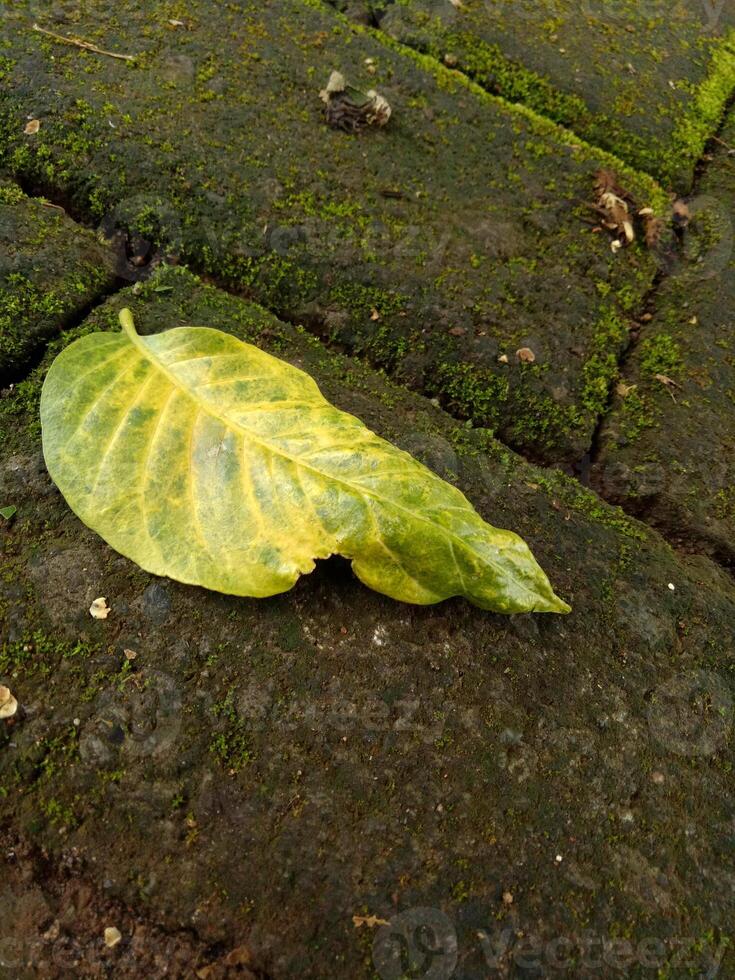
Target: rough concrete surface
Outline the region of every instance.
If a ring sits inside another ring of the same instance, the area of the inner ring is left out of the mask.
[[[187,5],[183,27],[170,26],[171,4],[98,3],[84,12],[84,33],[99,46],[140,56],[135,65],[72,48],[30,30],[27,17],[7,18],[0,26],[0,52],[10,84],[0,94],[0,126],[7,136],[0,161],[40,191],[51,185],[74,212],[108,230],[121,226],[196,265],[286,317],[305,323],[326,340],[363,356],[463,415],[502,434],[506,441],[542,460],[573,462],[585,454],[627,336],[626,318],[648,289],[658,268],[654,254],[639,244],[613,256],[608,234],[592,234],[595,173],[601,166],[616,169],[639,204],[665,210],[666,198],[649,178],[634,173],[545,120],[492,98],[436,64],[395,50],[379,37],[354,31],[328,7],[288,0],[227,6],[201,0]],[[380,90],[394,109],[388,127],[355,135],[326,127],[319,93],[336,68],[356,85]],[[24,121],[30,112],[41,117],[39,133],[25,136]],[[52,25],[71,34],[79,27],[72,17]],[[535,362],[521,362],[516,351],[532,349]]]
[[[593,472],[593,484],[604,494],[660,528],[685,545],[702,547],[730,565],[735,563],[735,355],[735,158],[729,149],[735,140],[735,114],[730,114],[715,155],[688,206],[690,219],[683,233],[682,255],[657,293],[652,319],[642,325],[638,341],[626,363],[614,402],[600,433],[598,457]]]
[[[717,126],[730,93],[735,66],[735,8],[728,3],[615,0],[548,0],[540,3],[535,0],[462,0],[397,0],[393,3],[336,3],[361,21],[367,10],[388,35],[470,75],[490,91],[526,105],[554,119],[681,192],[688,191],[695,166],[713,129]]]
[[[330,560],[285,596],[265,601],[232,599],[145,575],[82,527],[48,479],[39,450],[37,399],[45,364],[1,402],[4,445],[0,494],[20,508],[2,534],[4,637],[0,679],[19,695],[24,714],[3,731],[1,814],[17,831],[58,857],[72,848],[105,893],[168,932],[193,930],[196,941],[228,950],[246,943],[254,966],[269,976],[399,976],[378,965],[394,944],[389,934],[353,925],[353,914],[386,919],[422,906],[440,910],[438,941],[443,948],[457,932],[460,977],[486,976],[485,958],[511,928],[503,964],[523,955],[518,932],[546,944],[560,937],[578,947],[586,935],[627,939],[637,959],[643,940],[659,940],[662,967],[682,937],[704,959],[714,953],[732,918],[730,726],[735,587],[728,575],[704,558],[678,558],[656,534],[603,503],[566,477],[529,466],[482,433],[459,426],[436,409],[262,312],[173,270],[164,270],[140,291],[119,294],[49,348],[48,358],[81,331],[116,328],[116,310],[129,302],[143,331],[199,322],[234,332],[308,369],[332,399],[458,482],[486,518],[523,533],[574,610],[570,617],[493,617],[457,600],[426,609],[399,605],[364,589],[341,562]],[[113,611],[105,621],[92,620],[87,607],[103,594]]]
[[[733,777],[735,586],[732,575],[732,235],[735,120],[716,131],[730,76],[708,88],[732,14],[727,8],[706,45],[693,30],[697,5],[621,5],[571,18],[572,4],[529,6],[526,37],[498,25],[498,65],[514,63],[568,100],[543,104],[532,85],[513,107],[476,86],[461,70],[496,89],[456,53],[450,66],[435,29],[403,48],[389,34],[423,5],[340,4],[378,30],[353,26],[332,7],[313,0],[10,3],[0,20],[0,552],[0,682],[19,702],[0,728],[0,977],[294,980],[486,980],[493,977],[668,978],[735,976],[735,788]],[[151,576],[113,551],[72,513],[44,468],[38,404],[47,367],[64,347],[87,332],[115,330],[126,305],[144,334],[192,324],[228,331],[310,372],[326,396],[458,486],[488,522],[521,533],[573,612],[568,616],[494,616],[455,599],[428,608],[399,604],[363,587],[340,558],[322,561],[288,593],[266,600],[233,598]],[[350,133],[328,128],[318,94],[334,68],[386,96],[394,110],[387,126]],[[656,241],[614,251],[594,202],[598,168],[612,170],[631,206],[652,205],[662,220]],[[616,101],[632,91],[617,69],[627,55],[649,114],[606,108],[593,82],[608,38]],[[676,209],[648,173],[689,181],[706,136],[715,138],[698,160],[694,196]],[[675,108],[694,125],[684,154],[671,125]],[[577,118],[555,112],[573,97],[586,108]],[[102,596],[111,612],[99,621],[88,610]],[[606,137],[598,125],[606,112],[617,122]],[[476,4],[452,7],[470,24]],[[31,29],[35,21],[68,43]]]
[[[16,185],[0,183],[0,381],[12,380],[20,376],[42,344],[77,316],[102,292],[112,289],[115,282],[115,260],[110,251],[102,246],[92,233],[71,221],[62,210],[47,203],[27,198]]]

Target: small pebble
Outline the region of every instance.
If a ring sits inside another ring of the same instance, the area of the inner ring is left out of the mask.
[[[99,597],[93,601],[89,609],[90,615],[96,619],[106,619],[110,612],[110,608],[107,604],[107,601],[105,597]]]
[[[16,714],[18,706],[17,700],[6,686],[0,686],[0,719],[8,719],[12,717]]]

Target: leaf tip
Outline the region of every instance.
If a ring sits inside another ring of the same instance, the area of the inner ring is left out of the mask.
[[[562,599],[555,595],[555,602],[553,606],[549,611],[561,614],[568,614],[572,612],[572,607]]]

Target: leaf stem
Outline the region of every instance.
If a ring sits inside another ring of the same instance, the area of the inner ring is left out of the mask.
[[[119,314],[119,318],[122,329],[130,339],[137,337],[137,333],[134,322],[133,316],[131,312],[128,308],[123,308]]]

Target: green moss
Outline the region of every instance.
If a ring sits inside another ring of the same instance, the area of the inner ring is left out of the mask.
[[[510,387],[507,378],[497,373],[463,362],[442,362],[436,369],[432,386],[434,393],[444,400],[450,410],[462,417],[492,429],[497,425],[503,406],[508,401]]]
[[[627,330],[625,322],[613,310],[608,310],[603,315],[593,340],[592,350],[585,360],[582,375],[582,388],[580,402],[593,418],[599,417],[608,407],[611,386],[618,375],[618,356],[627,338]]]
[[[727,103],[735,89],[735,31],[731,30],[725,39],[708,42],[713,45],[708,76],[702,84],[688,87],[693,99],[686,111],[679,116],[673,132],[673,141],[674,152],[670,154],[667,162],[662,161],[661,166],[673,181],[683,167],[691,168],[702,155],[706,142],[716,132]]]
[[[11,76],[16,63],[12,58],[2,55],[4,56],[0,56],[0,81],[3,81]]]
[[[591,430],[591,423],[577,406],[560,404],[549,395],[529,390],[514,395],[513,410],[509,427],[509,442],[520,451],[532,453],[535,458],[543,457],[547,451],[551,452],[561,443],[567,443],[576,432],[583,436]]]
[[[210,751],[229,772],[237,772],[253,759],[253,754],[250,748],[250,738],[248,729],[244,721],[240,717],[234,703],[235,688],[230,687],[222,701],[213,704],[212,713],[216,719],[221,719],[224,723],[224,727],[213,734],[210,743]]]
[[[55,188],[68,184],[77,184],[80,162],[92,160],[101,150],[104,143],[97,132],[97,110],[84,99],[77,99],[63,113],[45,120],[41,129],[34,139],[33,148],[27,143],[10,137],[17,132],[18,120],[13,113],[4,112],[0,117],[0,136],[7,134],[7,138],[0,139],[0,161],[12,174],[21,174],[41,186]],[[88,195],[97,187],[102,178],[94,178],[85,189]],[[104,210],[93,215],[98,219],[104,215]]]
[[[10,183],[2,183],[0,186],[0,204],[7,205],[13,205],[25,200],[26,196],[23,192],[17,185]]]
[[[0,647],[0,675],[13,676],[21,675],[27,679],[34,676],[47,676],[57,670],[61,661],[70,661],[91,656],[101,648],[98,644],[80,640],[72,642],[48,636],[42,631],[38,630],[18,641],[6,642]]]
[[[581,98],[560,92],[545,78],[506,57],[498,47],[466,34],[450,33],[442,34],[441,43],[429,44],[423,50],[441,61],[444,51],[449,51],[458,58],[461,69],[486,90],[512,102],[519,103],[556,122],[581,132],[592,125],[592,115]]]
[[[675,378],[682,371],[684,362],[679,345],[672,336],[666,333],[661,333],[646,339],[641,343],[639,360],[641,372],[644,376],[652,377],[659,375]]]
[[[663,214],[669,210],[670,202],[668,195],[650,174],[646,161],[650,160],[650,147],[647,141],[637,140],[627,132],[621,150],[628,151],[619,157],[603,147],[611,145],[604,138],[597,147],[594,140],[605,133],[610,124],[608,120],[599,121],[587,134],[576,131],[568,124],[554,119],[553,104],[569,107],[573,104],[555,90],[547,90],[544,85],[536,86],[537,76],[528,73],[527,82],[529,89],[540,95],[537,107],[509,99],[503,94],[494,94],[463,73],[448,70],[433,57],[403,45],[384,34],[378,33],[380,42],[418,63],[421,68],[432,75],[440,86],[453,92],[463,87],[469,90],[479,99],[503,106],[517,117],[530,121],[538,135],[548,135],[559,144],[574,147],[579,156],[585,155],[594,160],[597,167],[603,166],[614,170],[622,182],[637,191],[638,196],[658,213]],[[553,91],[551,106],[541,97],[541,93]],[[505,62],[514,77],[521,78],[516,73],[518,66]],[[355,32],[367,31],[376,35],[374,30],[352,25]],[[640,169],[625,161],[635,159]],[[636,154],[629,152],[634,145]]]
[[[620,411],[622,433],[628,442],[632,442],[644,431],[655,426],[657,421],[657,413],[645,394],[636,389],[632,391],[623,399]]]
[[[24,367],[33,353],[44,340],[63,326],[67,317],[94,296],[106,288],[109,281],[109,272],[103,267],[87,264],[78,270],[76,278],[68,277],[54,282],[48,279],[39,284],[23,273],[11,273],[0,284],[0,373],[6,374],[12,370],[16,371]]]
[[[343,282],[331,289],[329,293],[329,303],[348,310],[357,317],[363,317],[370,316],[375,309],[381,316],[388,316],[399,312],[405,307],[406,298],[396,291],[383,289],[379,287],[366,285],[354,282]]]
[[[25,354],[29,345],[29,331],[36,327],[38,321],[53,321],[64,312],[65,304],[64,298],[54,289],[38,287],[21,273],[11,273],[0,287],[0,366],[6,362],[14,361]]]
[[[250,296],[256,295],[260,303],[282,316],[287,315],[293,310],[300,308],[314,298],[319,289],[319,277],[315,272],[272,251],[256,257],[250,256],[244,257],[228,254],[222,249],[214,253],[206,244],[197,256],[190,256],[205,272],[216,275],[220,280],[242,289]]]
[[[735,486],[729,486],[719,490],[714,496],[715,513],[720,520],[735,521]]]

